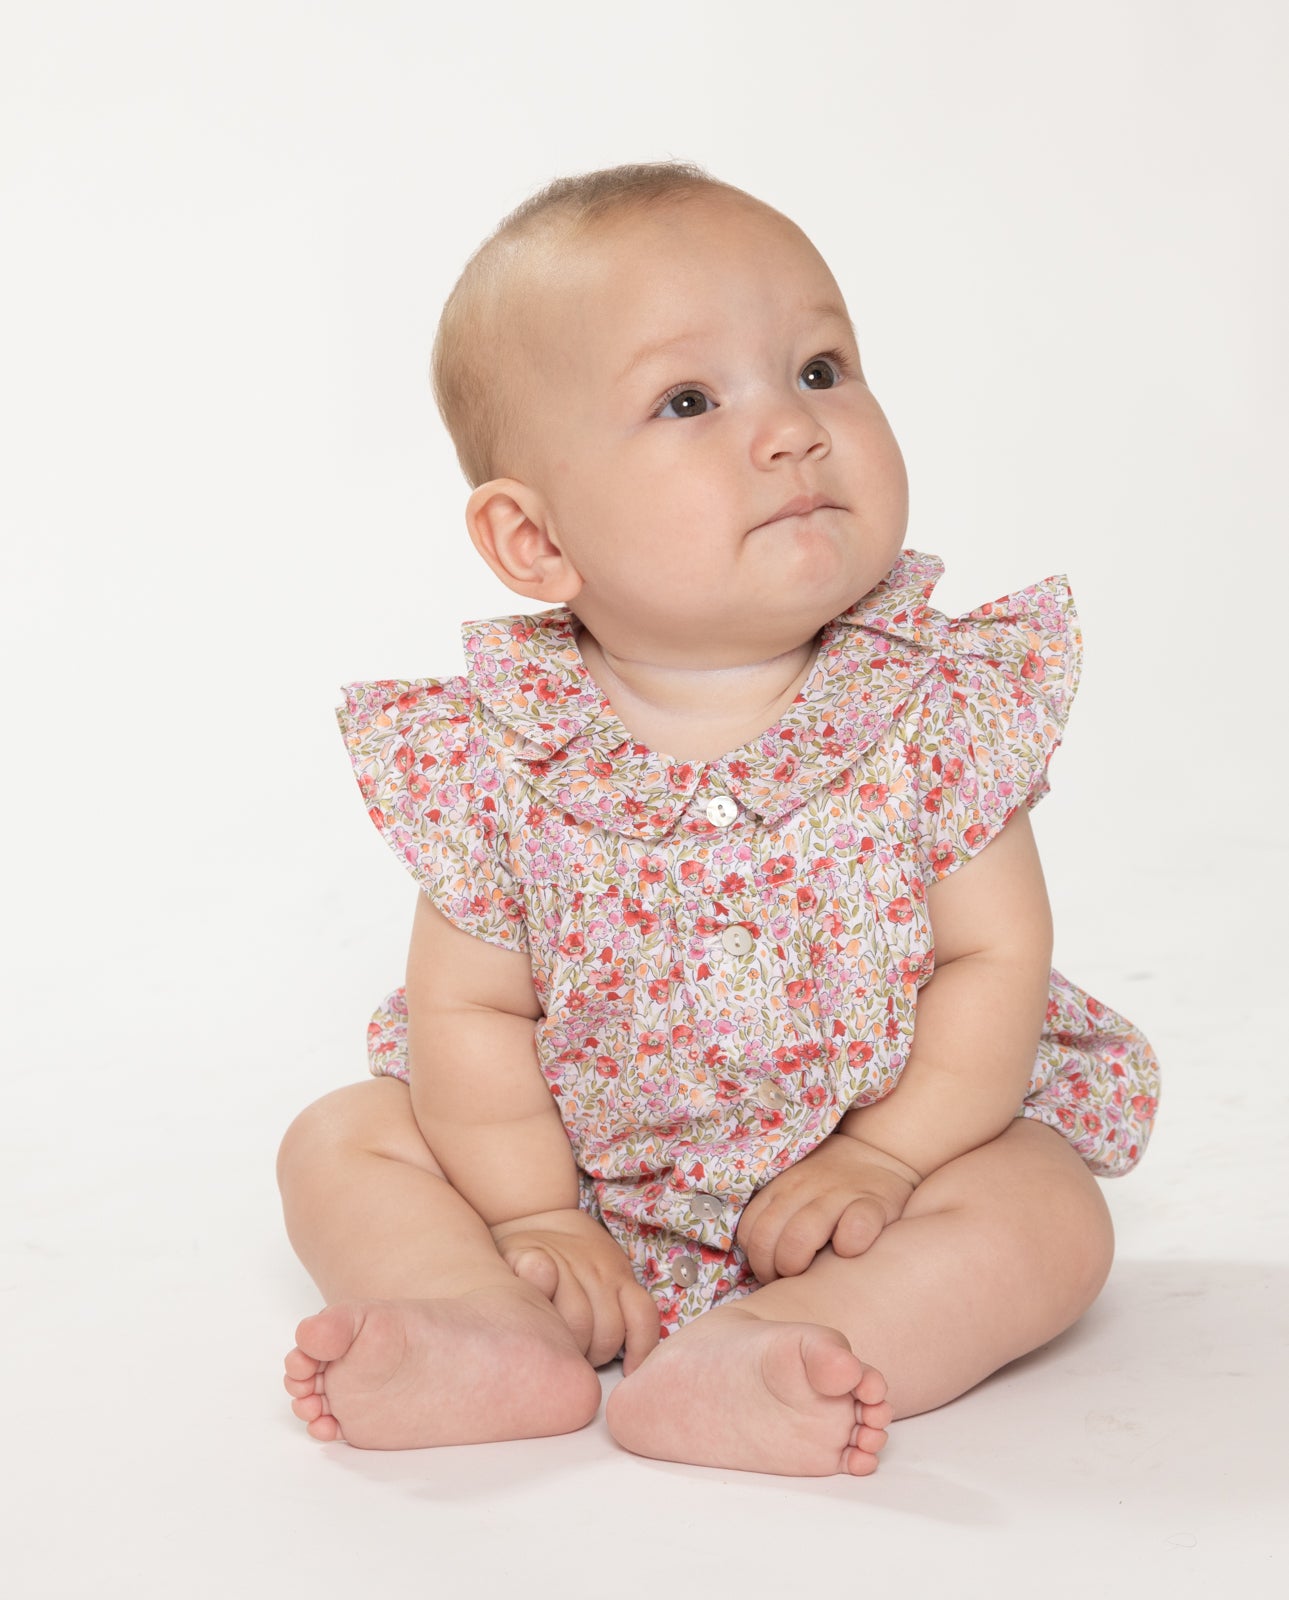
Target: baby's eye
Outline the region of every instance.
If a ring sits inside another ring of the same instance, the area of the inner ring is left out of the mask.
[[[693,388],[686,388],[674,392],[668,396],[657,412],[658,417],[685,418],[702,415],[710,409],[711,403],[701,391]]]
[[[830,355],[818,355],[802,369],[798,380],[805,389],[819,390],[832,388],[842,376],[841,362],[835,357]]]

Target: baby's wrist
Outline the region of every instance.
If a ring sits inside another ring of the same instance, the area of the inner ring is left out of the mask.
[[[862,1153],[865,1159],[888,1170],[914,1188],[918,1187],[923,1180],[924,1175],[898,1157],[862,1138],[849,1132],[843,1120],[836,1130],[837,1134],[845,1138]]]

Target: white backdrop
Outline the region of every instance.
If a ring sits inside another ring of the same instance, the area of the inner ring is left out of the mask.
[[[958,611],[1056,570],[1071,574],[1087,637],[1085,682],[1038,826],[1057,912],[1057,962],[1145,1026],[1165,1058],[1164,1120],[1147,1163],[1113,1195],[1125,1260],[1274,1263],[1284,1315],[1286,1100],[1274,1018],[1283,957],[1282,727],[1289,144],[1283,107],[1289,15],[1275,0],[772,4],[765,0],[628,8],[587,0],[442,6],[385,0],[0,3],[0,511],[4,533],[6,1024],[3,1292],[24,1378],[8,1424],[26,1441],[22,1493],[45,1509],[59,1481],[120,1540],[124,1507],[149,1494],[188,1526],[167,1497],[177,1456],[217,1504],[234,1458],[188,1455],[216,1415],[229,1452],[267,1426],[283,1463],[328,1461],[282,1425],[275,1362],[315,1296],[281,1239],[270,1167],[277,1136],[300,1105],[362,1071],[366,1013],[400,975],[413,891],[364,818],[331,716],[342,681],[456,671],[460,619],[520,607],[473,555],[463,529],[464,486],[434,411],[425,369],[439,306],[468,253],[503,213],[552,175],[633,159],[690,158],[793,215],[829,258],[857,321],[866,371],[905,449],[913,488],[910,543],[947,559],[939,603]],[[135,1531],[94,1592],[163,1592],[186,1547]],[[25,1593],[68,1593],[65,1550],[38,1539]],[[76,1477],[84,1438],[108,1432],[133,1465]],[[82,1394],[67,1376],[88,1331],[114,1374]],[[269,1575],[298,1557],[265,1534]]]

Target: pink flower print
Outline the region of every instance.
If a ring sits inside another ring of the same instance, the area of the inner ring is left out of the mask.
[[[912,920],[914,913],[911,901],[904,895],[891,901],[888,905],[884,914],[887,920],[899,924],[905,924]]]
[[[654,1030],[644,1031],[639,1037],[638,1054],[648,1057],[659,1055],[665,1050],[667,1042],[666,1036],[661,1032]]]
[[[875,810],[884,807],[887,802],[889,795],[888,785],[880,784],[866,783],[859,786],[860,805],[865,810]]]

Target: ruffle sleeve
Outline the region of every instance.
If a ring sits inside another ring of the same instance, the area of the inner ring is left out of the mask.
[[[916,815],[927,879],[942,879],[984,849],[1021,805],[1032,806],[1048,791],[1047,766],[1062,737],[1081,667],[1082,640],[1069,586],[1064,577],[1053,577],[954,619],[932,613],[928,621],[938,658],[912,708],[904,757],[915,785]]]
[[[424,892],[450,921],[474,937],[510,950],[528,949],[522,898],[505,863],[504,784],[495,753],[469,687],[463,679],[363,682],[347,686],[337,717],[369,817]]]

